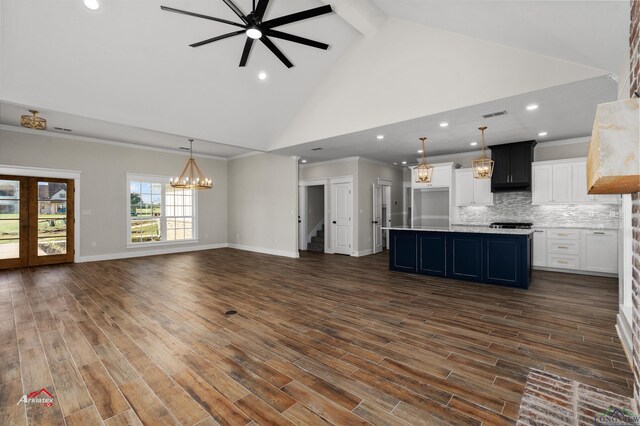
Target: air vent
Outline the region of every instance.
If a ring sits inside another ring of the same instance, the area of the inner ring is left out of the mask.
[[[55,127],[53,128],[56,130],[68,132],[71,132],[72,130],[67,128]]]
[[[482,117],[486,119],[486,118],[490,118],[500,116],[508,114],[506,110],[502,110],[504,111],[492,112],[494,113],[483,114]]]
[[[313,148],[310,150],[314,151],[318,151],[324,149],[321,147],[316,147],[318,148]]]

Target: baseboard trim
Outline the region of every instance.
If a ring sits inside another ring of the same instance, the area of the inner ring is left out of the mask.
[[[125,252],[105,254],[101,255],[84,256],[80,256],[77,263],[111,260],[140,257],[187,252],[215,249],[229,247],[228,243],[220,243],[218,244],[214,244],[191,246],[168,247],[148,250],[133,250]]]
[[[371,249],[360,250],[353,253],[352,256],[356,257],[360,257],[373,254],[373,249],[369,248]]]
[[[633,351],[632,342],[632,332],[631,327],[629,323],[625,317],[625,314],[620,311],[617,315],[616,327],[617,333],[622,343],[622,346],[630,366],[633,370],[632,355]]]
[[[235,249],[248,251],[266,254],[285,257],[294,258],[298,258],[300,257],[298,252],[292,252],[280,250],[276,250],[267,248],[239,244],[233,243],[228,243],[227,247]]]
[[[618,278],[618,274],[606,273],[587,271],[572,269],[552,268],[548,267],[532,266],[532,270],[536,270],[554,272],[566,273],[582,275],[595,276],[611,278]]]

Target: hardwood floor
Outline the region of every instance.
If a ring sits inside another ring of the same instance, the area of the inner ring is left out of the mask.
[[[297,260],[227,249],[112,261],[0,271],[0,425],[26,424],[109,425],[144,424],[154,425],[277,424],[320,425],[514,424],[528,369],[534,367],[628,396],[632,393],[632,374],[614,328],[618,297],[617,280],[537,271],[529,291],[388,272],[385,254],[358,258],[310,253]],[[45,388],[56,397],[51,408],[39,404],[15,405],[23,394]],[[225,316],[229,309],[237,310],[237,315]]]

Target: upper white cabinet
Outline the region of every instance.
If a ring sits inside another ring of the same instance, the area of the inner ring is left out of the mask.
[[[430,183],[421,183],[417,182],[417,171],[415,166],[410,167],[412,180],[411,181],[411,185],[413,189],[442,188],[450,187],[452,183],[452,177],[454,168],[459,166],[452,163],[433,164],[432,178]]]
[[[472,169],[469,168],[465,169],[460,169],[455,171],[455,200],[456,206],[471,206],[469,205],[480,206],[493,205],[493,194],[491,191],[491,179],[474,179]]]
[[[572,159],[566,160],[535,162],[532,166],[532,204],[590,204],[594,203],[607,204],[615,204],[619,202],[620,197],[616,195],[599,195],[595,196],[587,194],[586,171],[586,159]]]

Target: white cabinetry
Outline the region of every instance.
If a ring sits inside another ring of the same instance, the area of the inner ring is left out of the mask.
[[[617,274],[618,261],[617,246],[617,232],[613,230],[581,229],[558,229],[535,229],[533,236],[533,266],[536,267],[613,274]]]
[[[452,176],[452,172],[453,168],[452,165],[433,165],[432,176],[431,182],[427,183],[421,183],[417,182],[417,170],[415,167],[411,167],[412,184],[412,188],[416,189],[433,188],[445,188],[451,186]]]
[[[491,179],[474,179],[472,169],[466,168],[468,169],[460,169],[455,171],[455,198],[456,206],[471,206],[469,205],[480,206],[493,205],[493,195],[491,191]]]
[[[591,195],[587,194],[586,173],[586,159],[577,159],[546,161],[532,163],[532,204],[617,204],[621,198],[616,195]]]
[[[581,269],[587,271],[610,273],[617,273],[617,250],[618,246],[617,241],[617,231],[582,230],[582,239]]]
[[[533,235],[533,260],[532,262],[533,266],[539,266],[543,267],[547,265],[546,235],[546,231],[542,229],[535,229]]]

